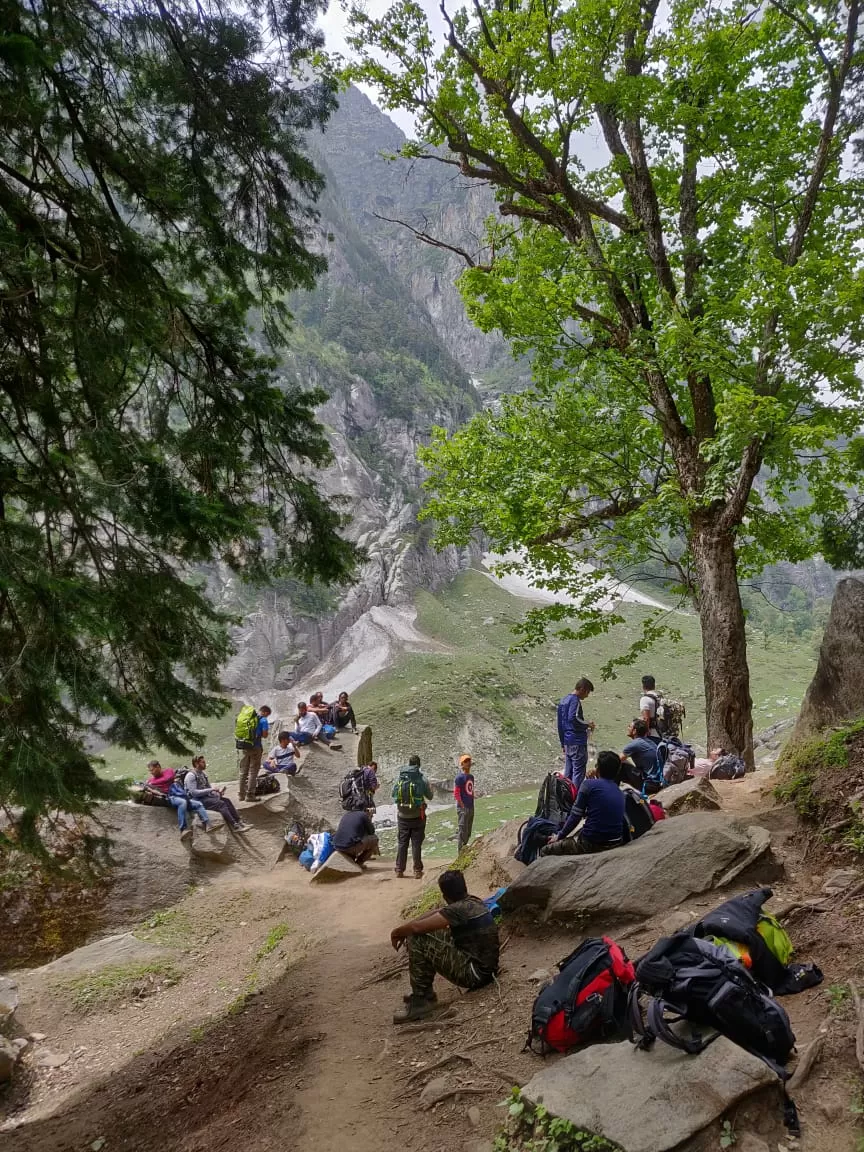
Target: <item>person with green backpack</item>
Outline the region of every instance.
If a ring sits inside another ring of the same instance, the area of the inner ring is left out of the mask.
[[[263,753],[263,742],[269,732],[269,719],[271,708],[265,705],[256,710],[252,705],[245,705],[239,712],[235,722],[235,743],[237,750],[241,753],[238,772],[238,793],[240,801],[255,799],[255,793],[257,777],[260,770]]]
[[[421,880],[423,875],[422,846],[425,835],[426,801],[432,799],[433,791],[420,769],[420,757],[413,754],[409,759],[408,765],[402,768],[392,791],[392,798],[397,807],[397,853],[395,871],[397,878],[402,878],[405,873],[409,844],[412,852],[414,877]]]

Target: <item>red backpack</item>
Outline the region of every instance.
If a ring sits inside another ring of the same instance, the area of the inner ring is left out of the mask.
[[[628,993],[635,979],[634,967],[620,947],[608,937],[586,939],[578,948],[558,964],[559,975],[541,991],[534,1002],[530,1032],[525,1047],[543,1053],[551,1049],[564,1052],[578,1046],[607,1039],[626,1030]]]

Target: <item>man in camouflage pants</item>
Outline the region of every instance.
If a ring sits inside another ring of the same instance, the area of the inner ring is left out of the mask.
[[[393,1015],[394,1024],[423,1018],[434,1012],[437,999],[433,985],[436,974],[463,988],[474,989],[490,983],[498,969],[499,947],[498,929],[492,915],[481,900],[468,894],[463,873],[454,870],[443,873],[437,881],[445,902],[441,908],[415,920],[400,925],[391,932],[391,942],[397,951],[405,942],[408,952],[411,991],[404,999],[404,1007]]]

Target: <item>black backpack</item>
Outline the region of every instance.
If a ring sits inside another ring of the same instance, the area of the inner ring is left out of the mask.
[[[341,807],[346,811],[362,811],[373,806],[373,802],[369,794],[364,787],[364,769],[358,768],[347,773],[340,784]]]
[[[529,864],[536,860],[542,847],[548,842],[549,838],[558,832],[560,825],[541,816],[535,816],[528,819],[520,828],[517,848],[514,852],[514,858],[525,864]]]
[[[535,816],[554,822],[559,826],[564,823],[571,810],[577,794],[576,788],[571,781],[560,773],[551,773],[546,776],[539,790]]]
[[[655,818],[645,797],[631,787],[623,787],[622,791],[625,799],[625,821],[629,825],[631,841],[638,838],[655,825]]]
[[[785,1083],[790,1076],[785,1067],[795,1047],[795,1037],[784,1008],[770,995],[769,990],[750,975],[746,968],[725,949],[685,932],[663,938],[636,964],[636,981],[630,989],[630,1038],[639,1048],[648,1050],[657,1039],[691,1054],[699,1054],[721,1034],[765,1063],[784,1084],[785,1120],[790,1132],[798,1128],[797,1109],[785,1093]],[[686,1020],[695,1032],[689,1039],[671,1026]],[[640,993],[648,993],[645,1017],[640,1003]]]
[[[544,1054],[551,1049],[563,1052],[578,1046],[611,1038],[624,1033],[627,1020],[628,990],[635,978],[634,970],[626,955],[614,941],[605,937],[588,939],[558,964],[559,975],[538,994],[532,1009],[531,1028],[524,1049],[537,1050]]]
[[[254,795],[259,796],[269,795],[280,792],[280,783],[275,773],[263,773],[256,778],[255,790]]]
[[[745,761],[733,753],[728,753],[719,757],[712,765],[708,774],[709,779],[722,779],[727,780],[743,778],[746,772]]]

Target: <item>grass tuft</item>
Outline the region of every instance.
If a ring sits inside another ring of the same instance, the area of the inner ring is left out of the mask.
[[[58,987],[69,996],[71,1005],[75,1011],[86,1014],[113,1006],[124,1001],[142,1000],[178,982],[182,974],[173,962],[162,960],[155,960],[150,962],[110,966],[94,973],[86,973],[59,982]]]
[[[255,954],[255,961],[258,962],[275,951],[279,944],[290,931],[290,926],[284,923],[280,923],[273,926],[270,930],[265,940]]]

